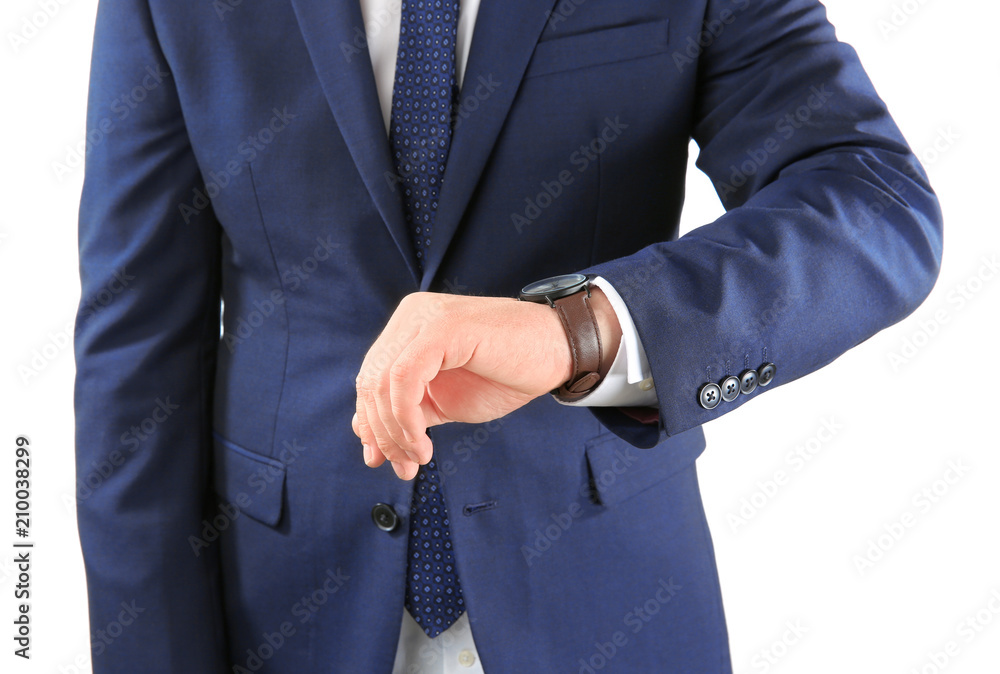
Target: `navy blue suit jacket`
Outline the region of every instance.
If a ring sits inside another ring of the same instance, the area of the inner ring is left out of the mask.
[[[526,282],[569,271],[601,274],[621,293],[645,346],[660,402],[658,423],[643,424],[618,411],[565,408],[546,396],[494,423],[433,428],[470,622],[486,672],[730,672],[727,635],[711,543],[693,465],[704,446],[701,425],[825,364],[915,309],[935,282],[941,254],[941,213],[926,178],[849,46],[838,42],[817,0],[567,0],[483,0],[472,44],[432,243],[422,274],[415,263],[379,106],[357,0],[294,0],[265,3],[100,0],[87,113],[91,140],[80,214],[82,301],[78,319],[76,404],[79,525],[88,581],[95,672],[390,672],[400,625],[411,484],[365,466],[351,426],[355,377],[367,349],[403,295],[419,290],[511,297]],[[714,182],[728,213],[678,239],[689,139],[700,145],[699,165]],[[767,361],[778,366],[774,383],[709,411],[698,404],[698,387]],[[392,533],[374,527],[370,511],[379,501],[394,508],[401,521]],[[142,611],[117,629],[124,603]]]

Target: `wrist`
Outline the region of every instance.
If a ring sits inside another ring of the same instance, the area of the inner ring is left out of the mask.
[[[535,307],[545,323],[544,331],[548,338],[543,342],[552,346],[552,358],[555,364],[554,371],[558,374],[551,387],[553,393],[567,385],[575,377],[577,366],[573,351],[574,347],[566,324],[554,308],[546,304],[523,303]],[[596,325],[601,346],[601,370],[606,371],[617,356],[622,337],[621,327],[613,307],[602,290],[591,285],[589,301]]]
[[[561,363],[556,369],[561,372],[567,372],[563,365],[570,363],[568,374],[552,391],[559,400],[566,402],[585,398],[600,382],[607,373],[616,356],[622,337],[621,328],[611,303],[602,291],[593,285],[588,277],[582,274],[567,274],[537,281],[523,288],[518,298],[545,308],[551,308],[562,329],[562,337],[553,337]],[[550,327],[554,330],[556,321],[549,320]],[[553,344],[546,339],[545,345]]]
[[[573,377],[574,365],[572,349],[567,333],[557,313],[547,305],[525,302],[518,302],[521,308],[532,316],[532,321],[536,327],[533,334],[541,335],[541,340],[535,343],[545,344],[551,364],[550,370],[552,374],[551,380],[547,382],[548,390],[555,390]]]

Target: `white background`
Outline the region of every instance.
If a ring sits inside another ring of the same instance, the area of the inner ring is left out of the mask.
[[[709,448],[698,463],[708,517],[715,537],[736,672],[872,672],[981,674],[1000,671],[1000,473],[998,340],[1000,279],[978,277],[1000,253],[1000,218],[996,215],[998,141],[997,128],[1000,5],[982,0],[830,0],[826,4],[841,39],[853,44],[903,132],[924,162],[945,211],[945,262],[934,292],[912,317],[881,333],[821,371],[776,390],[708,425]],[[53,0],[51,18],[42,17],[43,0],[5,0],[0,17],[0,89],[3,93],[0,172],[0,360],[0,571],[0,670],[19,672],[90,672],[85,587],[74,513],[71,325],[79,295],[75,229],[83,172],[78,166],[60,177],[55,169],[84,137],[87,83],[96,1]],[[18,433],[31,437],[33,452],[32,660],[28,664],[13,656],[13,445]],[[684,230],[714,219],[722,210],[709,182],[692,167]],[[796,447],[817,452],[804,465],[788,462]],[[47,354],[38,373],[25,378],[36,352]],[[907,512],[914,518],[895,538],[888,534]],[[785,471],[785,483],[769,488],[777,471]],[[25,43],[13,45],[11,35],[30,35]],[[979,631],[958,629],[971,618]],[[863,570],[857,562],[882,555]],[[950,463],[962,466],[961,475],[948,471]],[[43,24],[33,34],[25,22]],[[952,656],[941,655],[950,641]]]

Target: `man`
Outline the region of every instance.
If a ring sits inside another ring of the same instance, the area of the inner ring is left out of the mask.
[[[935,282],[941,254],[941,215],[926,178],[849,47],[839,42],[816,0],[703,0],[680,3],[518,0],[374,2],[298,0],[261,6],[102,0],[98,11],[87,128],[109,127],[88,155],[80,238],[84,302],[125,272],[129,287],[99,312],[80,311],[77,345],[78,472],[106,462],[114,468],[78,507],[94,632],[104,634],[128,605],[130,624],[94,642],[94,672],[730,672],[727,635],[711,543],[693,464],[705,446],[701,426],[767,391],[809,373],[914,310]],[[692,136],[728,213],[677,240],[688,143]],[[766,429],[748,428],[748,445],[767,440]]]

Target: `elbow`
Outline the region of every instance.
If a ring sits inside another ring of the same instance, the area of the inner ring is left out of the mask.
[[[897,231],[904,239],[903,253],[897,259],[895,284],[898,290],[899,305],[897,321],[912,314],[930,295],[939,277],[943,253],[943,216],[938,199],[929,186],[924,186],[916,197],[905,200],[908,207],[903,217],[898,220]]]

